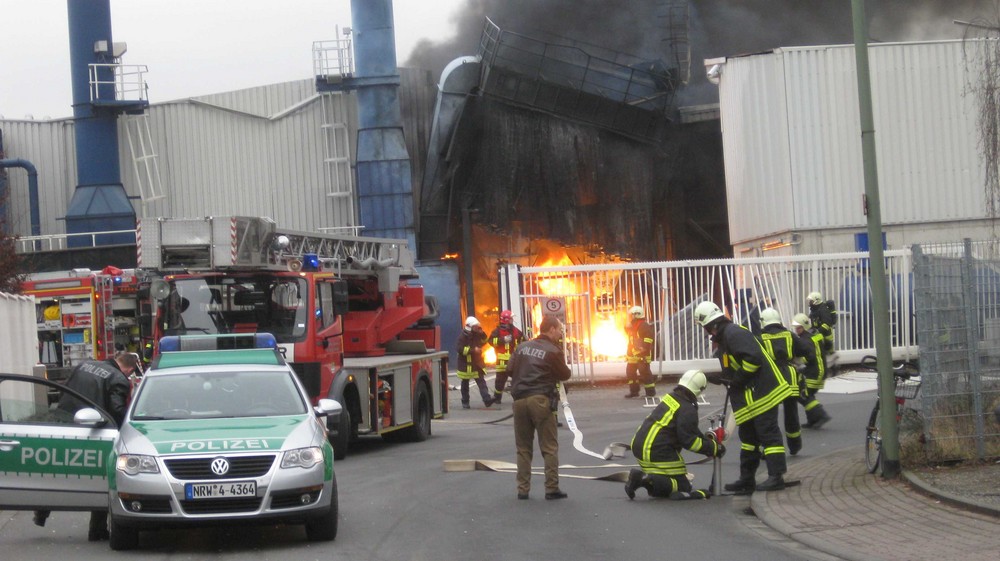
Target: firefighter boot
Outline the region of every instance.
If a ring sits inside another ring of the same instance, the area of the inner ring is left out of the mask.
[[[807,423],[803,426],[813,429],[819,429],[832,419],[825,411],[822,405],[818,404],[806,411],[807,419]]]
[[[787,440],[788,450],[790,455],[795,456],[801,450],[802,446],[802,439],[799,435],[798,437],[788,437]]]
[[[463,401],[462,404],[462,408],[465,409],[470,409],[471,407],[469,402],[467,401]]]
[[[776,491],[785,489],[785,483],[781,474],[774,474],[776,475],[771,475],[762,483],[756,486],[756,491]]]
[[[50,511],[44,510],[34,511],[33,520],[34,524],[40,527],[44,527],[48,518],[50,514]]]
[[[645,397],[655,397],[656,393],[656,389],[654,384],[650,384],[650,385],[645,386],[644,391],[645,389]]]
[[[751,478],[747,479],[741,477],[741,478],[734,482],[725,484],[723,489],[726,491],[732,492],[737,495],[748,495],[753,493],[756,487],[755,479]]]
[[[493,402],[491,402],[495,405],[500,405],[502,401],[503,394],[501,391],[497,391],[494,393]]]
[[[669,500],[685,500],[708,499],[712,496],[709,490],[693,490],[688,492],[682,491],[678,491],[674,492],[669,495]]]
[[[628,479],[625,485],[625,492],[631,501],[635,498],[635,492],[643,483],[644,473],[642,470],[632,468],[629,473]]]

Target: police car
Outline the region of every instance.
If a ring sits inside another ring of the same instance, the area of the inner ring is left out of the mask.
[[[118,551],[137,547],[139,532],[169,526],[264,522],[304,523],[309,540],[334,540],[338,525],[338,500],[332,453],[322,416],[339,416],[342,407],[334,400],[322,400],[311,408],[308,395],[268,334],[235,335],[164,337],[160,353],[136,390],[121,429],[116,429],[109,415],[96,407],[80,409],[73,418],[51,405],[50,390],[79,395],[57,384],[31,377],[0,374],[0,469],[5,483],[0,487],[0,509],[109,510],[110,546]]]

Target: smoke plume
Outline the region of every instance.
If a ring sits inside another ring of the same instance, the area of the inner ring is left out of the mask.
[[[456,36],[447,42],[422,42],[403,65],[428,69],[438,77],[446,64],[455,58],[476,53],[486,16],[505,31],[541,38],[553,35],[648,59],[669,59],[664,0],[467,0],[465,7],[455,16]],[[689,4],[690,83],[679,92],[678,100],[681,105],[717,102],[717,92],[704,78],[703,59],[764,51],[779,47],[854,43],[850,0],[692,0]],[[867,0],[870,42],[885,42],[962,38],[965,28],[952,22],[956,19],[970,21],[996,10],[995,0]]]

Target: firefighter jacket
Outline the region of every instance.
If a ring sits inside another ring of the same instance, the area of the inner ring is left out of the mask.
[[[524,336],[518,328],[512,325],[501,324],[492,331],[488,338],[488,342],[496,351],[497,355],[496,372],[505,372],[512,352],[520,343],[524,342]]]
[[[805,341],[780,324],[773,324],[762,328],[761,338],[764,348],[771,356],[782,372],[787,373],[787,378],[793,390],[793,395],[798,395],[801,386],[800,375],[793,362],[796,357],[806,358],[813,352],[811,341]]]
[[[671,393],[663,397],[661,401],[645,419],[637,430],[631,442],[631,449],[644,473],[671,476],[684,476],[687,472],[686,465],[681,455],[681,450],[685,449],[711,457],[719,456],[719,446],[714,439],[704,437],[698,426],[698,410],[697,401],[689,389],[678,385]]]
[[[765,350],[760,340],[744,327],[734,324],[728,320],[721,320],[722,322],[712,339],[719,347],[718,357],[722,367],[722,378],[729,383],[729,397],[736,423],[740,425],[773,408],[793,394],[790,384],[773,359]]]
[[[541,334],[536,338],[518,345],[514,351],[508,364],[508,372],[511,377],[510,391],[513,398],[517,400],[533,395],[545,395],[551,398],[557,394],[556,383],[570,379],[571,372],[566,362],[562,345]]]
[[[458,377],[462,379],[474,379],[478,377],[483,368],[484,364],[482,352],[482,348],[486,340],[485,333],[480,329],[475,329],[465,328],[459,336],[457,344],[458,357],[457,372]]]
[[[801,371],[805,379],[805,385],[807,389],[814,390],[818,390],[823,388],[825,384],[825,377],[826,369],[825,358],[823,350],[824,346],[824,335],[819,331],[814,329],[806,332],[799,338],[808,343],[810,351],[805,358],[806,363],[804,367]]]
[[[642,318],[638,320],[633,320],[626,329],[628,336],[628,342],[627,363],[651,363],[654,336],[652,326]]]
[[[823,353],[831,353],[834,349],[834,326],[837,320],[837,313],[830,300],[816,305],[810,303],[809,308],[809,317],[814,329],[823,335]]]
[[[94,402],[111,416],[119,426],[123,420],[131,389],[129,380],[113,358],[103,361],[87,361],[76,366],[65,383],[66,387],[76,391]],[[73,415],[78,410],[89,405],[65,392],[59,401],[58,408]]]

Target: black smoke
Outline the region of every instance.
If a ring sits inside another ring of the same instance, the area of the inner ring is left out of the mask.
[[[461,56],[476,54],[485,19],[489,17],[503,30],[539,38],[553,35],[648,59],[669,59],[665,26],[665,0],[467,0],[465,7],[454,18],[457,34],[446,42],[425,41],[419,44],[403,66],[430,69],[437,78],[447,63]],[[717,102],[717,92],[704,78],[703,59],[764,51],[780,47],[853,43],[851,0],[692,0],[689,4],[690,83],[679,92],[679,105]],[[970,21],[996,12],[996,0],[867,0],[866,5],[870,42],[883,42],[953,39],[962,37],[965,29],[952,20]]]

